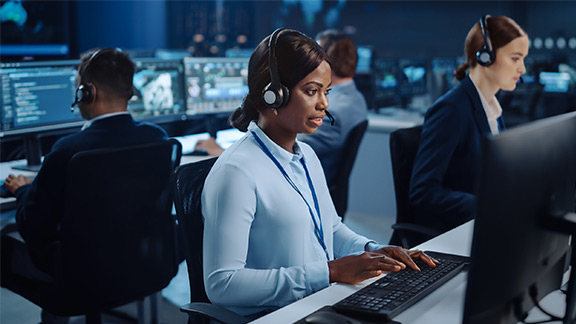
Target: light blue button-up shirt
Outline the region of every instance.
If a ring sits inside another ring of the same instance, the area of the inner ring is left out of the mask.
[[[355,253],[363,252],[369,240],[355,233],[343,224],[333,205],[319,160],[309,145],[296,141],[294,155],[272,142],[255,123],[250,123],[249,132],[221,155],[207,177],[202,197],[202,207],[205,224],[204,235],[204,278],[207,295],[213,303],[225,306],[241,314],[251,314],[266,309],[279,308],[329,286],[329,273],[326,255],[315,234],[313,221],[306,203],[284,177],[278,168],[259,146],[250,132],[255,132],[281,165],[299,189],[317,217],[311,191],[300,158],[304,157],[318,198],[325,242],[331,259]]]

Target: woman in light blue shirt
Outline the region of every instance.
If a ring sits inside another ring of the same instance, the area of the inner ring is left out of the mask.
[[[412,258],[422,259],[432,267],[437,262],[420,251],[408,251],[398,247],[384,247],[352,231],[342,223],[336,212],[329,194],[321,164],[311,147],[295,139],[298,133],[313,133],[322,123],[328,107],[327,93],[331,84],[331,70],[328,57],[315,41],[296,31],[279,29],[259,44],[250,59],[248,76],[249,92],[242,105],[231,117],[231,124],[247,134],[221,155],[207,177],[202,197],[202,205],[205,224],[204,235],[204,278],[206,291],[211,302],[225,306],[241,314],[250,314],[281,307],[329,286],[331,282],[356,283],[380,274],[384,271],[399,271],[407,266],[418,269]]]

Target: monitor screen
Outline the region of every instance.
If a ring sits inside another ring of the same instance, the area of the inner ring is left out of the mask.
[[[225,51],[225,55],[226,57],[235,58],[250,58],[254,50],[253,48],[230,48]]]
[[[372,47],[368,46],[359,45],[357,48],[358,60],[356,69],[356,73],[368,73],[372,72],[373,52],[373,51]]]
[[[401,96],[406,97],[423,94],[427,92],[427,85],[426,81],[427,75],[427,64],[425,60],[411,59],[400,59],[398,62],[400,73],[398,83],[398,91]]]
[[[73,101],[76,85],[75,81],[76,73],[76,67],[80,61],[72,60],[68,61],[54,61],[11,63],[2,63],[0,73],[2,83],[0,101],[0,120],[1,128],[0,137],[36,133],[82,125],[83,121],[78,109],[71,113],[70,106]]]
[[[568,220],[567,216],[574,213],[576,204],[576,113],[569,113],[521,125],[484,140],[481,167],[478,176],[477,207],[464,311],[464,323],[495,323],[506,324],[519,322],[536,302],[551,292],[560,288],[566,267],[565,258],[569,250],[569,236],[548,225],[553,220]]]
[[[543,90],[546,92],[555,92],[564,93],[568,92],[569,87],[570,83],[570,74],[566,72],[539,72],[539,82],[544,86]]]
[[[128,103],[128,110],[136,120],[141,120],[160,123],[186,119],[185,97],[183,87],[184,82],[183,65],[181,60],[168,60],[157,58],[140,58],[134,60],[136,71],[133,82],[134,86],[134,94]]]
[[[234,110],[240,106],[244,97],[248,92],[247,76],[248,72],[248,58],[203,58],[189,57],[184,59],[184,63],[186,83],[187,111],[189,115],[213,113],[230,112]]]
[[[398,86],[398,62],[395,60],[377,60],[375,63],[375,69],[374,76],[376,84],[376,89],[382,91],[387,91],[391,89],[395,92]]]
[[[0,6],[1,17],[0,48],[0,55],[3,62],[29,60],[45,60],[64,59],[70,57],[71,51],[71,20],[74,4],[70,1],[36,1],[2,0]]]
[[[447,90],[454,86],[458,83],[454,76],[454,72],[457,67],[455,58],[434,58],[431,62],[431,70],[432,74],[441,84],[442,89]]]

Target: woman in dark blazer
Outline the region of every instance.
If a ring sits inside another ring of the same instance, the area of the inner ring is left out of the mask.
[[[449,230],[473,218],[475,207],[475,176],[480,154],[480,145],[482,137],[498,134],[503,125],[501,118],[502,110],[495,95],[500,90],[514,90],[518,80],[525,71],[524,59],[528,53],[529,41],[526,32],[513,20],[505,16],[491,17],[487,15],[472,27],[467,36],[465,43],[466,62],[455,71],[455,77],[461,82],[433,104],[426,113],[421,139],[413,170],[410,187],[410,201],[416,212],[416,221],[441,231]]]

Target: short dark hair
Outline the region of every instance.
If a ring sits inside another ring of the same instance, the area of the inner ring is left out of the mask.
[[[490,39],[491,44],[494,52],[498,49],[506,45],[516,38],[527,35],[527,33],[511,18],[504,16],[496,16],[487,18],[486,25]],[[466,62],[459,66],[454,73],[456,79],[461,80],[466,76],[466,70],[470,67],[474,67],[478,64],[476,54],[484,45],[484,41],[481,27],[479,21],[473,25],[468,34],[465,41],[464,53],[466,58]]]
[[[135,67],[133,62],[128,55],[117,49],[104,49],[96,48],[83,53],[80,58],[81,62],[78,68],[78,72],[82,82],[86,84],[92,83],[99,87],[107,89],[109,94],[128,100],[132,96],[133,82],[133,78],[135,71]],[[99,51],[101,52],[91,60],[92,56]]]
[[[330,62],[329,58],[322,48],[312,39],[302,33],[295,30],[286,29],[280,32],[277,37],[275,52],[277,60],[278,70],[280,81],[290,91],[303,79],[320,65],[324,61]],[[269,53],[268,44],[270,36],[266,36],[258,45],[250,57],[248,73],[248,83],[249,91],[244,100],[241,107],[235,110],[230,119],[231,125],[242,131],[246,131],[250,122],[258,119],[259,113],[262,109],[267,109],[262,98],[262,93],[264,89],[271,81],[269,65]]]
[[[332,71],[336,76],[343,77],[354,77],[356,70],[358,59],[357,47],[349,37],[345,36],[328,36],[324,48],[332,63]]]

